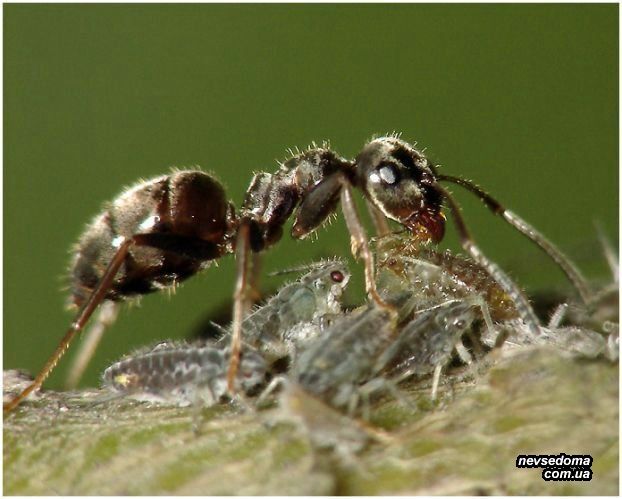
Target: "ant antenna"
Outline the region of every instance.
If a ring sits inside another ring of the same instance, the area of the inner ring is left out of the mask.
[[[499,267],[485,256],[475,243],[467,228],[460,211],[460,207],[448,190],[438,184],[435,186],[448,203],[463,249],[496,280],[499,284],[515,303],[517,311],[527,326],[533,334],[539,335],[539,321],[527,299],[519,288],[505,272]]]
[[[481,188],[472,182],[463,178],[442,174],[437,175],[437,180],[444,180],[462,186],[478,197],[495,214],[499,215],[507,222],[537,245],[561,268],[578,292],[583,302],[587,304],[590,300],[592,294],[589,286],[586,280],[576,266],[550,241],[533,227],[513,212],[504,208],[500,203]]]

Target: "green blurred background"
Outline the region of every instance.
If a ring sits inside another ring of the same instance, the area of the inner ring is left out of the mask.
[[[4,367],[38,370],[68,327],[72,315],[64,311],[63,279],[72,246],[88,221],[127,184],[183,166],[199,165],[216,173],[238,205],[254,170],[273,171],[288,147],[328,139],[341,154],[352,157],[372,134],[396,130],[425,150],[447,172],[474,179],[559,244],[593,278],[608,276],[592,223],[598,219],[616,244],[618,227],[618,5],[4,5]],[[140,309],[126,310],[106,336],[84,383],[93,385],[104,366],[130,349],[158,339],[185,337],[212,312],[229,302],[233,285],[233,258],[223,258],[220,264],[183,285],[173,300],[164,293],[143,298]],[[456,187],[471,229],[485,252],[530,289],[567,287],[562,274],[533,247]],[[265,256],[265,273],[330,255],[347,255],[349,247],[342,220],[319,232],[317,242],[284,240]],[[47,386],[59,387],[69,360],[65,359]],[[349,299],[361,297],[362,278],[359,265]],[[455,233],[450,226],[445,246],[455,247]],[[278,278],[264,278],[266,288],[279,284]]]

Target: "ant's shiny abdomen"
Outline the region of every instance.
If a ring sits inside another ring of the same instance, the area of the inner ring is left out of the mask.
[[[234,209],[227,200],[222,184],[205,172],[189,170],[176,172],[139,183],[129,188],[115,200],[105,206],[104,212],[96,217],[83,234],[76,246],[76,255],[71,266],[72,302],[79,307],[91,293],[104,274],[120,245],[128,239],[133,239],[134,243],[127,253],[116,277],[106,295],[106,299],[118,301],[134,295],[146,294],[175,284],[193,275],[210,261],[232,251],[231,240],[235,225]]]

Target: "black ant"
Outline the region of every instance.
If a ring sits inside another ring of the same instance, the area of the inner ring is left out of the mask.
[[[352,252],[363,260],[367,294],[381,307],[393,309],[376,292],[373,257],[353,200],[353,190],[358,189],[365,197],[378,233],[385,236],[389,231],[386,218],[396,221],[418,239],[440,242],[444,236],[445,218],[442,209],[445,201],[454,220],[462,246],[500,285],[515,302],[518,313],[528,326],[537,332],[539,322],[529,303],[516,284],[495,264],[485,257],[476,245],[466,226],[457,203],[439,181],[451,182],[466,188],[482,200],[486,206],[542,248],[565,272],[586,303],[591,294],[585,280],[571,262],[541,234],[470,181],[439,173],[423,154],[395,135],[370,140],[354,160],[344,159],[325,145],[292,155],[274,174],[260,172],[254,176],[239,212],[229,201],[221,184],[210,174],[194,170],[183,170],[139,183],[124,192],[91,222],[77,244],[72,267],[72,302],[80,308],[72,325],[33,383],[4,407],[5,411],[13,409],[31,392],[39,388],[65,352],[74,336],[81,331],[101,302],[116,302],[175,285],[208,266],[210,261],[235,252],[237,275],[234,297],[231,360],[228,371],[228,386],[232,393],[239,360],[242,320],[249,308],[259,253],[276,243],[282,236],[284,223],[294,214],[292,237],[304,238],[324,223],[336,210],[340,201],[352,244]]]

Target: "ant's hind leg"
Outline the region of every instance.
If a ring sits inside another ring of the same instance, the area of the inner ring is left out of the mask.
[[[118,303],[110,300],[105,300],[102,304],[99,309],[97,318],[85,333],[84,338],[76,355],[71,364],[65,384],[66,389],[72,389],[76,387],[80,381],[96,350],[106,329],[112,325],[116,320],[120,307]]]
[[[74,337],[82,330],[97,307],[104,299],[109,290],[118,271],[125,259],[130,248],[134,243],[134,239],[127,239],[120,245],[105,271],[101,279],[77,314],[74,321],[51,356],[36,377],[34,381],[12,400],[4,405],[3,409],[5,413],[9,412],[19,405],[29,394],[40,388],[66,351]]]

